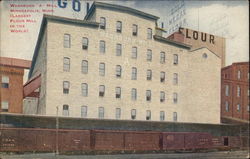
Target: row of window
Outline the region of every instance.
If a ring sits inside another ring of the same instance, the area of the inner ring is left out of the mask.
[[[242,73],[239,69],[237,72],[237,78],[238,80],[242,79]],[[229,75],[230,74],[225,73],[224,76],[224,78],[230,78]],[[247,78],[249,81],[249,71],[247,74]]]
[[[67,72],[71,71],[70,70],[70,59],[66,57],[64,57],[63,66],[63,70]],[[88,61],[84,60],[82,62],[81,69],[82,73],[87,74],[88,72]],[[122,67],[120,65],[116,65],[115,71],[115,75],[117,78],[121,78],[122,76]],[[101,76],[105,76],[105,63],[99,63],[99,75]],[[136,67],[132,67],[131,78],[133,80],[137,80],[137,69]],[[146,79],[148,80],[152,80],[152,70],[148,69],[147,68]],[[178,75],[179,74],[175,73],[173,75],[173,84],[177,85],[178,83]],[[165,72],[161,71],[160,74],[160,82],[165,82]]]
[[[225,111],[228,112],[229,112],[230,106],[228,101],[226,101],[225,104]],[[241,106],[242,105],[238,104],[237,104],[236,108],[237,106],[237,111],[240,112],[241,110]],[[250,106],[248,104],[247,108],[247,111],[250,112]]]
[[[88,96],[88,84],[86,83],[82,83],[81,86],[81,92],[82,96]],[[63,84],[63,94],[69,94],[70,84],[70,82],[68,81],[64,81]],[[121,87],[116,87],[115,90],[115,98],[120,99],[122,95],[122,91]],[[131,91],[131,100],[137,100],[137,90],[136,88],[132,88]],[[105,95],[105,87],[104,85],[100,85],[99,88],[99,97],[104,97]],[[146,101],[151,101],[151,96],[152,98],[151,91],[151,90],[146,90]],[[160,102],[165,102],[165,93],[164,91],[160,91]],[[178,102],[178,95],[175,91],[173,94],[173,102],[176,103]]]
[[[86,118],[87,118],[88,111],[88,107],[86,106],[81,106],[81,117]],[[104,117],[104,112],[105,114],[104,107],[99,107],[98,110],[98,118],[99,118],[103,119]],[[69,116],[69,105],[63,105],[63,110],[62,115],[65,116]],[[116,108],[115,111],[115,118],[117,119],[121,119],[121,108]],[[136,109],[132,109],[131,112],[131,119],[136,119],[137,111]],[[146,120],[151,120],[151,112],[150,110],[146,110]],[[160,121],[164,121],[165,119],[165,113],[164,111],[160,111]],[[177,121],[177,112],[173,112],[173,121]]]
[[[238,70],[237,73],[237,78],[240,80],[242,78],[242,74],[240,70]],[[249,73],[248,71],[247,77],[249,80]]]
[[[230,90],[230,89],[229,85],[225,85],[225,96],[229,96]],[[237,97],[240,97],[241,95],[241,90],[240,86],[237,86]],[[247,94],[249,98],[250,95],[249,88]]]
[[[101,40],[99,43],[99,52],[103,54],[106,52],[106,46],[105,41]],[[132,47],[131,54],[131,58],[136,59],[138,56],[138,51],[137,47]],[[84,37],[82,39],[82,49],[88,49],[88,47],[89,43],[88,38]],[[122,54],[122,44],[116,44],[116,56],[121,56]],[[151,49],[147,49],[146,56],[147,54],[146,59],[148,61],[152,61],[153,55],[152,56],[152,51]],[[161,51],[163,52],[160,52],[160,63],[165,63],[165,52]],[[173,56],[173,64],[176,65],[178,64],[178,56],[179,55],[175,54]],[[65,44],[70,42],[68,41],[64,41],[64,43],[67,47],[69,44]],[[64,35],[68,35],[70,34],[66,34]]]
[[[104,17],[100,17],[100,29],[106,29],[106,18]],[[116,24],[116,32],[118,33],[122,33],[122,23],[121,21],[117,21]],[[133,36],[137,36],[138,34],[138,25],[134,24],[132,26],[132,34]],[[151,28],[147,28],[147,39],[152,39],[152,30]]]

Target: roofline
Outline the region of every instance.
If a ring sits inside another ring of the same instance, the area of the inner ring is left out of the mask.
[[[208,50],[221,59],[221,57],[219,56],[214,52],[208,48],[206,47],[198,47],[200,48],[196,48],[192,50],[189,51],[192,52],[202,49],[206,48]]]
[[[172,45],[178,46],[186,49],[189,49],[193,46],[189,45],[175,41],[162,37],[163,36],[154,35],[154,39],[162,42],[168,43]]]
[[[235,65],[247,65],[248,64],[249,66],[249,61],[247,62],[235,62],[230,65],[223,67],[222,70],[228,69]]]
[[[19,68],[26,69],[30,69],[31,65],[31,61],[22,59],[14,58],[4,57],[0,57],[0,66],[5,66]]]
[[[35,48],[35,49],[32,60],[31,67],[29,73],[28,78],[30,78],[33,71],[38,54],[38,53],[40,46],[44,31],[46,27],[48,21],[53,21],[62,23],[66,23],[71,24],[83,26],[95,27],[97,28],[99,27],[99,23],[95,22],[80,20],[79,20],[68,18],[57,16],[48,15],[44,14],[43,17],[40,28],[37,41]]]
[[[159,18],[159,17],[154,15],[143,12],[129,7],[113,4],[100,2],[99,2],[94,2],[90,8],[88,12],[84,18],[84,20],[88,20],[88,19],[94,12],[97,7],[104,8],[106,8],[116,10],[123,12],[125,12],[133,14],[144,17],[145,18],[151,19],[154,20],[158,20]]]

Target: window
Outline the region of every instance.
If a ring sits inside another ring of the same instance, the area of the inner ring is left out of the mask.
[[[64,57],[63,62],[63,71],[69,72],[70,70],[70,58]]]
[[[152,111],[148,110],[146,112],[146,120],[151,120],[151,112]]]
[[[84,37],[82,39],[82,49],[87,50],[88,48],[88,38]]]
[[[131,112],[131,119],[136,119],[136,109],[132,109]]]
[[[64,48],[70,48],[70,34],[64,34]]]
[[[173,64],[176,65],[178,64],[178,55],[176,54],[174,54],[174,60]]]
[[[237,97],[240,97],[241,93],[241,89],[240,86],[237,86]]]
[[[116,98],[121,98],[121,88],[120,87],[116,87],[115,91],[116,89]]]
[[[69,94],[69,89],[70,85],[69,81],[63,81],[63,94]]]
[[[177,121],[177,112],[173,112],[173,121]]]
[[[152,39],[152,30],[153,29],[149,28],[147,30],[147,39]]]
[[[209,56],[205,53],[203,53],[202,57],[205,59]]]
[[[133,23],[132,34],[133,36],[137,36],[138,28],[138,26],[134,24]]]
[[[164,111],[160,111],[160,121],[164,121],[165,119],[165,112]]]
[[[178,101],[178,94],[177,93],[173,93],[173,102],[176,104]]]
[[[241,108],[240,104],[237,104],[237,111],[240,112],[240,106]]]
[[[148,49],[147,52],[147,61],[152,61],[152,50]]]
[[[229,85],[226,85],[225,88],[225,95],[228,96],[229,96]]]
[[[120,119],[121,117],[121,109],[120,108],[116,108],[116,119]]]
[[[101,29],[105,29],[106,27],[106,19],[104,17],[100,17],[100,27]]]
[[[82,60],[82,73],[87,74],[88,72],[88,61],[84,60]]]
[[[131,98],[132,100],[136,100],[137,98],[137,90],[134,88],[132,88],[131,91]]]
[[[175,73],[172,75],[174,76],[173,80],[173,84],[176,85],[178,84],[178,75],[179,74]]]
[[[88,96],[88,85],[86,83],[82,83],[82,96]]]
[[[250,106],[248,104],[247,109],[247,111],[250,112]]]
[[[117,21],[116,26],[116,31],[120,33],[122,32],[122,22],[121,21]]]
[[[137,68],[133,67],[132,70],[132,75],[131,79],[134,80],[138,79],[137,78]]]
[[[241,71],[239,69],[237,73],[237,78],[240,79],[241,77]]]
[[[82,106],[81,109],[81,117],[82,117],[86,118],[87,116],[87,106]]]
[[[1,83],[2,87],[3,88],[9,88],[9,77],[7,76],[2,76],[2,85]]]
[[[4,112],[8,112],[9,105],[8,101],[2,101],[1,104],[1,111]]]
[[[151,91],[150,90],[146,90],[146,101],[151,101]]]
[[[165,52],[161,52],[160,55],[160,63],[165,63]]]
[[[104,63],[100,63],[99,66],[99,74],[100,76],[104,76],[105,74],[105,64]]]
[[[248,88],[247,93],[248,98],[250,95],[250,90]]]
[[[165,82],[165,72],[160,72],[160,82]]]
[[[116,56],[121,56],[122,52],[122,45],[120,44],[116,44]]]
[[[165,92],[161,91],[160,94],[160,102],[164,102],[165,100]]]
[[[99,107],[99,111],[97,112],[99,112],[98,117],[102,119],[104,118],[104,107]]]
[[[117,65],[116,68],[116,77],[121,77],[122,71],[122,69],[120,65]]]
[[[229,104],[227,100],[225,103],[225,109],[227,113],[229,110]]]
[[[69,116],[69,106],[67,105],[63,105],[63,116]]]
[[[147,80],[152,80],[152,70],[147,70]]]
[[[137,47],[132,47],[132,56],[131,57],[135,59],[137,58]]]
[[[99,49],[100,53],[103,53],[104,55],[105,51],[105,41],[101,40],[100,43],[99,47],[100,51]]]
[[[105,95],[105,86],[104,85],[100,85],[99,88],[99,96],[102,97]]]

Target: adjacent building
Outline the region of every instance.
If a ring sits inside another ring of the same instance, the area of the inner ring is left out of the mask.
[[[17,113],[22,113],[23,111],[23,81],[24,69],[29,69],[31,65],[31,61],[19,59],[3,57],[0,57],[0,77],[1,81],[0,98],[0,104],[1,102],[0,108],[0,112]]]
[[[222,122],[234,122],[232,121],[239,122],[249,122],[250,109],[249,108],[249,62],[241,62],[237,63],[233,63],[232,65],[222,68],[221,75],[221,114]]]
[[[182,43],[189,45],[191,45],[193,49],[202,47],[206,47],[207,48],[213,52],[218,56],[221,58],[221,66],[224,67],[225,67],[226,52],[225,50],[226,46],[226,42],[225,38],[217,36],[203,32],[194,30],[188,28],[184,28],[180,27],[178,31],[172,34],[168,37],[168,39]]]
[[[83,21],[61,17],[44,15],[29,74],[29,80],[26,85],[28,94],[38,91],[36,110],[37,114],[45,115],[108,119],[138,120],[169,121],[203,123],[220,123],[220,87],[221,56],[204,46],[197,47],[162,37],[162,29],[157,26],[158,17],[135,9],[122,6],[98,2],[94,2]]]

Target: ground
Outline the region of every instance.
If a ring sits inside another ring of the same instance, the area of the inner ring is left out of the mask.
[[[196,153],[182,153],[162,154],[133,154],[113,155],[63,155],[56,155],[53,153],[33,154],[20,154],[22,155],[14,154],[0,154],[0,159],[249,159],[249,151],[221,151],[219,152]]]

